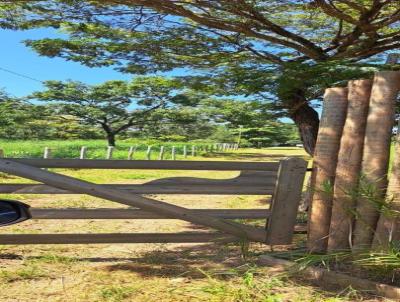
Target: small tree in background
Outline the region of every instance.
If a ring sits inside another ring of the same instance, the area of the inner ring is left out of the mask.
[[[179,94],[181,86],[177,80],[160,77],[138,77],[130,82],[120,81],[109,81],[96,85],[90,85],[75,81],[59,82],[61,81],[49,81],[45,82],[46,90],[33,93],[30,98],[48,102],[55,102],[58,106],[59,114],[67,114],[76,117],[83,125],[98,125],[105,133],[109,146],[115,146],[116,136],[132,127],[139,127],[145,124],[151,112],[157,109],[166,107],[175,101],[180,102],[185,99],[183,95]]]

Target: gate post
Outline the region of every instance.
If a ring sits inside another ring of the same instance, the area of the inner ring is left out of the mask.
[[[300,200],[303,186],[304,178],[307,167],[307,163],[304,159],[298,158],[287,158],[280,161],[280,165],[276,182],[275,190],[271,200],[270,213],[267,223],[267,229],[266,244],[271,245],[279,245],[290,244],[292,239]]]

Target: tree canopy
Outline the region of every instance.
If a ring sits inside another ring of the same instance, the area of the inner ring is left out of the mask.
[[[2,4],[1,26],[14,29],[25,29],[39,27],[52,27],[61,29],[67,38],[33,40],[25,42],[43,56],[60,57],[90,66],[112,66],[124,72],[144,74],[184,67],[195,71],[186,78],[189,85],[218,94],[257,95],[275,104],[276,108],[292,118],[298,126],[308,152],[312,154],[318,128],[318,116],[310,101],[321,98],[325,87],[341,84],[350,79],[366,76],[374,69],[380,68],[381,55],[400,46],[400,2],[387,0],[288,0],[250,1],[246,0],[230,1],[197,0],[193,1],[161,0],[121,0],[83,1],[55,0],[49,1],[18,2]]]
[[[31,98],[48,102],[56,102],[59,106],[60,112],[78,118],[81,123],[89,125],[99,125],[105,131],[109,145],[114,146],[116,135],[132,127],[137,127],[145,123],[151,111],[166,107],[174,102],[182,103],[186,99],[183,95],[178,93],[180,86],[179,82],[175,80],[162,77],[138,77],[130,82],[120,81],[109,81],[96,85],[89,85],[75,81],[62,82],[58,81],[49,81],[45,82],[46,90],[33,93]]]

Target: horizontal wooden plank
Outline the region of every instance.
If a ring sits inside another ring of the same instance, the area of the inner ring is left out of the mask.
[[[122,185],[118,184],[106,185],[101,185],[101,187],[123,190],[133,194],[201,194],[208,195],[212,194],[217,195],[269,195],[273,193],[274,185],[263,185],[259,184],[243,185],[235,185],[230,183],[210,184],[206,183],[202,185],[198,184],[194,185],[160,185],[154,184],[132,185]],[[0,184],[0,193],[15,194],[78,194],[78,193],[52,187],[47,185],[39,184]]]
[[[93,234],[0,234],[0,245],[36,244],[73,244],[126,243],[190,243],[213,242],[232,242],[240,240],[239,238],[233,236],[220,233],[196,233],[191,233],[115,233]]]
[[[0,234],[0,245],[42,244],[72,244],[117,243],[190,243],[213,242],[234,242],[240,240],[236,237],[219,233],[193,233],[137,233],[133,234],[129,233],[121,233],[89,234]],[[297,225],[295,229],[295,233],[302,234],[306,233],[305,226],[301,225]]]
[[[30,210],[33,219],[169,219],[166,217],[158,214],[145,211],[138,209],[76,209],[51,209],[31,208]],[[266,209],[192,209],[194,213],[210,215],[216,217],[227,219],[266,219],[269,215],[270,212]]]
[[[228,161],[186,161],[142,160],[104,160],[98,159],[94,160],[86,159],[33,159],[11,158],[6,159],[36,167],[47,168],[59,168],[92,169],[151,169],[155,170],[159,169],[178,170],[210,170],[233,171],[277,171],[279,167],[279,162],[250,162]]]

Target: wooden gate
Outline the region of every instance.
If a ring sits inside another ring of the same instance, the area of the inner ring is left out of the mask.
[[[307,162],[298,158],[288,158],[278,162],[171,161],[93,160],[67,159],[0,159],[0,171],[36,181],[42,184],[0,184],[0,193],[19,194],[86,194],[134,207],[129,209],[31,209],[32,219],[179,219],[211,228],[220,232],[162,233],[65,234],[0,234],[0,244],[57,244],[80,243],[131,243],[237,241],[243,240],[261,242],[268,244],[287,244],[291,243]],[[242,171],[237,178],[222,180],[182,177],[161,179],[142,184],[131,185],[107,184],[96,184],[45,170],[40,168],[107,169],[144,169]],[[270,207],[264,210],[254,209],[247,210],[229,209],[189,209],[141,196],[141,194],[200,194],[251,195],[272,195]],[[266,229],[246,225],[229,220],[237,218],[246,219],[267,219]]]

